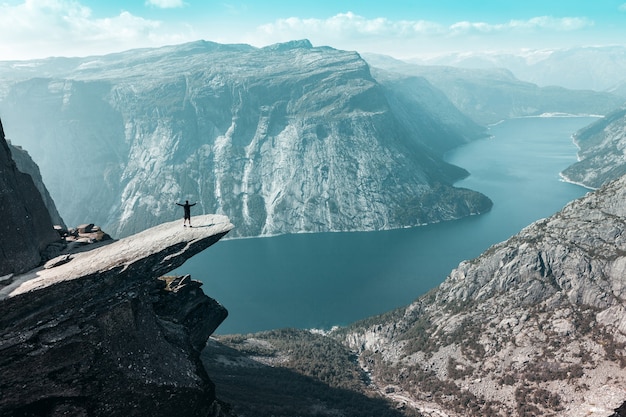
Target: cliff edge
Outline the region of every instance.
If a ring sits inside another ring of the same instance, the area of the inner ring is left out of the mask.
[[[181,265],[190,257],[212,245],[234,227],[224,215],[194,216],[194,221],[199,227],[183,228],[180,221],[163,224],[138,234],[89,251],[60,257],[35,270],[13,277],[12,281],[0,289],[0,415],[7,416],[129,416],[140,415],[163,416],[221,416],[225,413],[215,397],[214,387],[199,359],[200,351],[209,336],[227,316],[226,309],[203,293],[199,282],[186,278],[157,278]]]

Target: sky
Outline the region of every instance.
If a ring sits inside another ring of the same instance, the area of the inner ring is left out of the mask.
[[[498,52],[517,53],[521,51],[607,45],[626,45],[626,0],[396,0],[376,1],[354,0],[136,0],[0,0],[0,60],[22,60],[61,56],[81,56],[98,55],[138,48],[177,44],[203,39],[220,43],[244,43],[259,47],[299,39],[309,39],[314,46],[326,46],[363,53],[377,53],[407,59],[463,52]]]

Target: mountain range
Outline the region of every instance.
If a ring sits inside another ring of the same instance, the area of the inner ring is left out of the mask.
[[[421,65],[398,60],[384,55],[364,54],[364,59],[374,68],[373,73],[375,77],[378,69],[407,77],[412,76],[423,77],[444,93],[458,109],[480,124],[493,124],[506,119],[556,113],[564,113],[577,115],[586,114],[605,115],[624,104],[625,98],[617,94],[601,91],[594,91],[589,89],[573,90],[557,85],[543,86],[520,80],[507,67],[474,68],[440,65]]]
[[[63,218],[69,224],[98,223],[115,236],[124,236],[178,216],[175,203],[186,199],[197,203],[196,214],[212,212],[227,214],[237,226],[234,236],[272,235],[281,233],[383,229],[419,225],[481,213],[491,208],[489,199],[473,191],[454,188],[451,184],[468,173],[441,160],[444,151],[483,135],[485,130],[453,107],[446,97],[425,81],[413,82],[408,91],[378,82],[358,54],[325,47],[313,47],[305,40],[258,49],[245,45],[223,45],[202,41],[189,44],[96,57],[1,63],[0,110],[13,142],[26,148],[38,164]]]
[[[444,54],[427,58],[413,59],[409,62],[422,65],[432,65],[482,69],[507,68],[519,79],[542,86],[558,86],[570,89],[612,92],[626,97],[626,47],[618,44],[608,46],[585,46],[560,49],[527,50],[514,53],[490,52],[472,52]]]

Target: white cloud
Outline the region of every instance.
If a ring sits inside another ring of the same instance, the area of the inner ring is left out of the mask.
[[[186,4],[181,0],[147,0],[145,5],[148,5],[160,8],[179,8],[184,6]]]
[[[425,21],[394,21],[384,18],[367,19],[351,12],[336,15],[326,19],[303,19],[295,17],[280,19],[273,23],[263,25],[259,27],[260,32],[270,35],[291,34],[325,34],[334,36],[345,35],[372,36],[386,35],[401,36],[420,34],[432,35],[441,33],[445,28],[437,23]]]
[[[60,56],[75,56],[97,54],[119,51],[137,47],[153,46],[187,40],[183,36],[163,30],[163,22],[146,19],[124,11],[115,16],[100,18],[95,18],[89,8],[74,0],[27,0],[18,5],[0,4],[0,60],[15,59],[28,59],[33,57]]]
[[[626,3],[621,4],[618,8],[618,10],[622,12],[626,12]]]
[[[489,24],[482,22],[459,22],[449,26],[450,34],[459,35],[473,32],[486,34],[491,33],[510,33],[522,31],[548,32],[574,31],[593,26],[593,22],[585,18],[573,18],[569,17],[563,18],[555,18],[547,16],[541,16],[525,20],[512,20],[506,23],[500,24]]]
[[[258,46],[298,39],[309,38],[314,45],[327,45],[342,49],[393,54],[398,57],[433,51],[483,48],[492,49],[537,46],[522,44],[538,35],[542,46],[547,35],[567,34],[568,39],[574,39],[570,34],[593,25],[593,21],[575,17],[557,18],[545,16],[499,23],[473,22],[465,21],[447,25],[425,20],[392,20],[383,17],[367,18],[351,12],[337,14],[326,19],[310,19],[295,17],[280,19],[253,29],[243,24],[215,22],[194,27],[183,22],[173,23],[149,19],[124,11],[112,16],[96,17],[90,8],[81,4],[81,0],[24,0],[18,4],[0,1],[0,60],[23,59],[52,56],[82,56],[109,53],[141,47],[149,47],[186,42],[202,38],[223,43],[247,43]],[[188,6],[183,0],[144,0],[145,4],[157,7],[173,7]]]
[[[273,23],[260,26],[259,31],[268,35],[291,34],[297,34],[301,35],[312,34],[350,35],[357,36],[388,36],[399,37],[431,35],[459,35],[470,32],[487,34],[517,31],[521,30],[552,31],[568,31],[581,29],[594,24],[586,18],[555,18],[547,16],[536,17],[528,20],[512,20],[506,23],[496,24],[490,24],[482,22],[470,22],[464,21],[455,23],[447,27],[435,22],[421,20],[417,21],[394,21],[383,18],[367,19],[349,12],[344,14],[338,14],[327,19],[302,19],[294,17],[284,19],[280,19]]]
[[[513,20],[497,23],[462,21],[447,25],[427,20],[392,20],[385,18],[375,18],[371,19],[350,12],[340,14],[324,19],[305,19],[294,17],[279,20],[258,27],[256,32],[244,41],[257,45],[261,45],[297,39],[307,38],[315,45],[329,45],[340,49],[344,49],[391,54],[398,57],[414,56],[418,54],[436,53],[444,50],[455,51],[466,49],[508,50],[522,48],[543,48],[546,40],[550,38],[557,39],[567,32],[569,41],[576,39],[574,32],[594,25],[593,21],[585,18],[540,16],[525,20]]]

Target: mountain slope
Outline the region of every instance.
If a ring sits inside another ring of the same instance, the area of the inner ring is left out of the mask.
[[[181,200],[197,201],[196,213],[214,212],[227,214],[237,226],[234,236],[251,236],[298,232],[380,229],[409,226],[452,219],[489,210],[491,202],[479,193],[453,188],[450,184],[467,173],[442,161],[439,154],[445,147],[468,140],[468,134],[450,130],[436,115],[425,115],[421,125],[430,125],[430,130],[422,136],[395,114],[384,89],[372,78],[367,65],[356,53],[313,47],[306,40],[259,49],[244,45],[222,45],[204,42],[71,60],[30,62],[29,77],[4,86],[0,109],[11,123],[13,140],[27,148],[38,163],[50,191],[67,223],[78,224],[87,221],[100,224],[115,236],[123,236],[179,216],[174,203]],[[431,145],[442,137],[446,137],[446,145]],[[13,73],[4,67],[3,77],[10,78]]]
[[[399,119],[415,133],[417,141],[437,153],[442,154],[451,149],[486,134],[484,127],[477,124],[452,104],[442,91],[434,87],[423,77],[408,76],[373,68],[372,73],[374,77],[382,86],[390,106],[395,116]],[[441,123],[433,123],[437,120]]]
[[[570,90],[560,87],[540,87],[532,83],[519,81],[510,71],[500,68],[479,69],[461,68],[446,66],[427,66],[411,64],[388,57],[377,55],[365,55],[365,58],[372,66],[401,74],[424,77],[433,85],[443,91],[456,107],[477,122],[483,124],[495,123],[508,118],[540,115],[546,113],[597,114],[606,114],[623,104],[624,99],[616,95],[586,90]]]
[[[626,109],[622,108],[610,114],[578,132],[574,136],[574,141],[579,148],[578,157],[579,161],[563,171],[562,175],[570,181],[578,183],[591,188],[597,188],[607,182],[626,174],[626,157],[624,151],[626,147]]]
[[[334,335],[359,353],[359,361],[371,375],[376,386],[389,397],[421,410],[427,415],[438,410],[452,416],[607,416],[624,401],[626,384],[624,347],[626,343],[626,232],[626,177],[622,177],[599,190],[567,205],[560,213],[532,224],[507,241],[494,246],[474,260],[462,262],[439,287],[407,307],[354,325]]]

